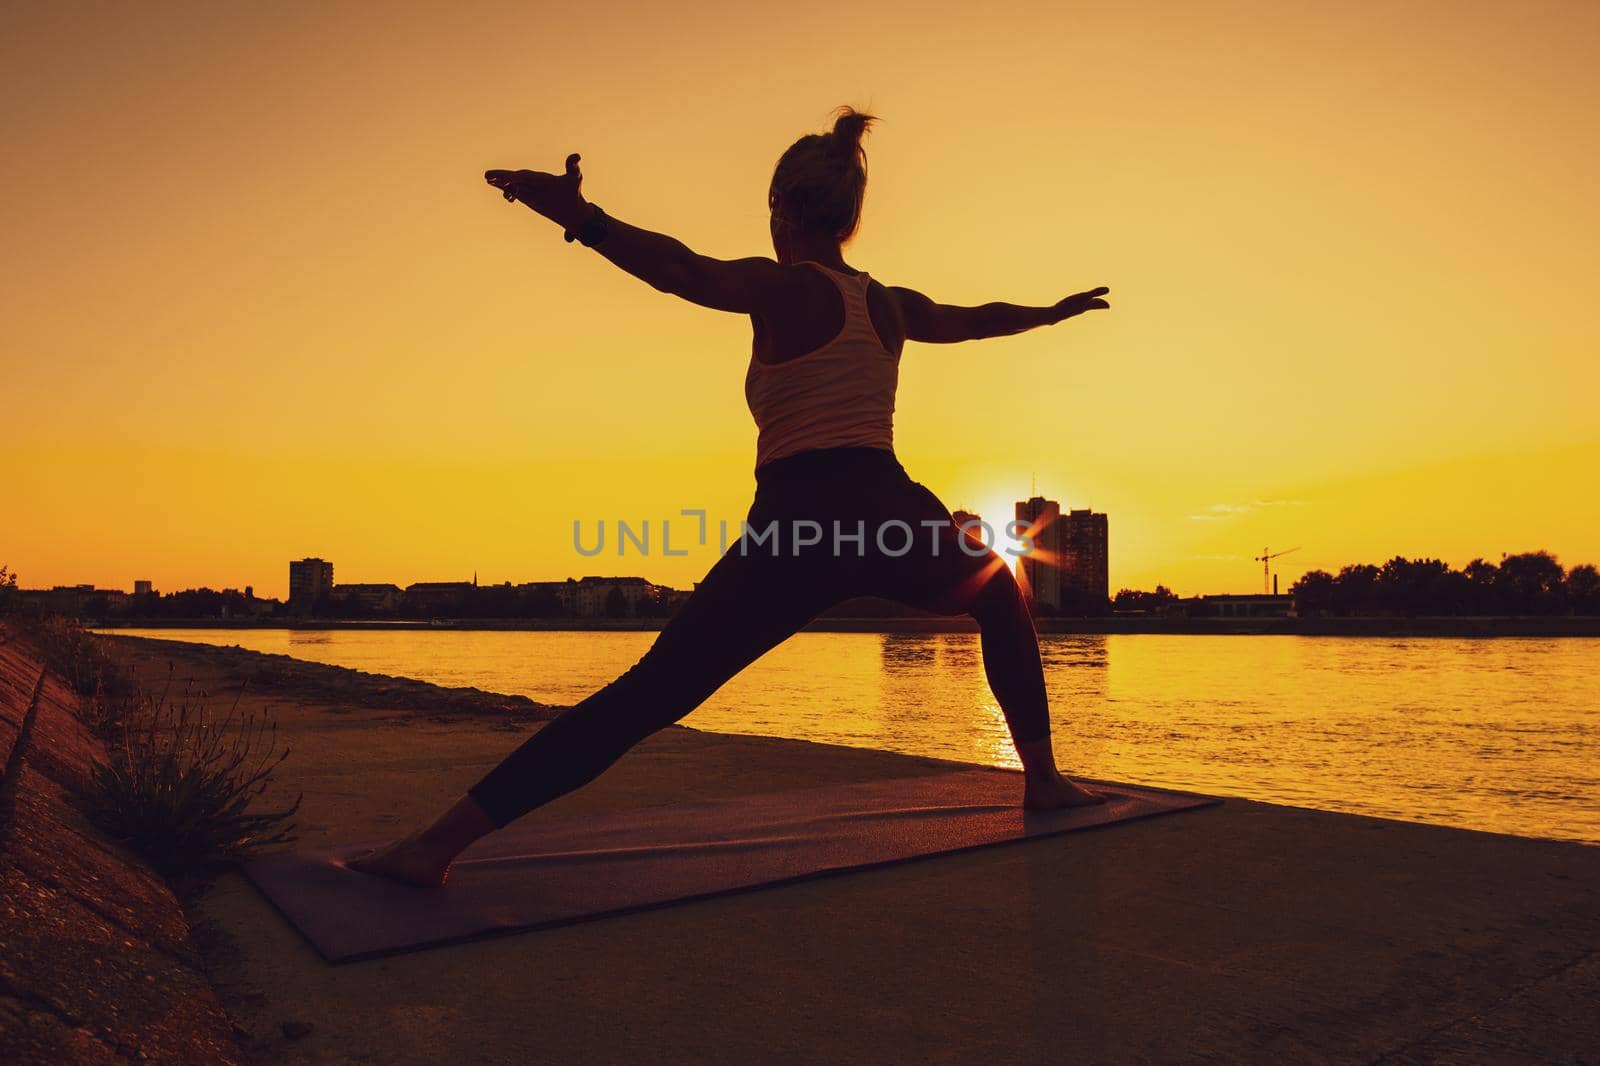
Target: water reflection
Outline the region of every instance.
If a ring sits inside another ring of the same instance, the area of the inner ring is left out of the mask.
[[[941,746],[941,757],[1011,767],[1018,765],[1002,711],[990,692],[983,669],[978,642],[969,634],[877,634],[887,733],[882,747],[933,754],[932,747]],[[937,704],[929,698],[935,691],[943,698]]]
[[[1110,768],[1122,764],[1115,746],[1119,734],[1112,719],[1117,712],[1109,706],[1112,688],[1110,644],[1111,637],[1101,634],[1066,634],[1048,636],[1040,642],[1050,700],[1055,750],[1058,766],[1077,775],[1106,778],[1117,776]]]
[[[884,672],[888,674],[903,670],[917,671],[924,667],[937,663],[944,646],[938,638],[944,634],[931,635],[897,634],[878,634],[880,645],[880,658]]]

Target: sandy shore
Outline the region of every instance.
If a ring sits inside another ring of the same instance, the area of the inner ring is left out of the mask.
[[[1221,808],[657,910],[588,924],[340,967],[328,967],[237,873],[222,874],[188,903],[216,991],[261,1062],[566,1062],[1375,1061],[1580,1061],[1600,1045],[1592,1004],[1600,987],[1600,849],[1229,800]],[[294,753],[280,770],[275,799],[303,792],[302,837],[307,845],[381,836],[410,826],[457,796],[550,711],[454,697],[443,690],[208,646],[115,638],[152,685],[172,676],[220,693],[255,671],[243,705],[272,713]],[[653,737],[592,786],[548,808],[569,814],[938,771],[949,764],[877,752],[673,728]],[[276,682],[260,684],[262,659],[275,660]]]

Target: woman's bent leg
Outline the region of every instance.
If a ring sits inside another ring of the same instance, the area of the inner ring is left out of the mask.
[[[1070,781],[1056,769],[1051,741],[1048,700],[1037,636],[1026,599],[1003,558],[991,550],[980,550],[979,541],[961,534],[938,499],[922,486],[913,484],[913,494],[906,500],[904,521],[935,521],[940,514],[949,524],[936,530],[936,546],[886,562],[878,593],[936,613],[973,615],[979,626],[986,678],[1004,714],[1025,774],[1024,806],[1043,810],[1104,802],[1103,797]]]
[[[1024,806],[1035,809],[1049,809],[1105,802],[1103,797],[1068,780],[1057,771],[1051,740],[1048,701],[1037,636],[1026,601],[1014,577],[1003,565],[989,578],[967,609],[979,624],[986,678],[1005,715],[1025,774]]]
[[[1006,717],[1012,737],[1020,751],[1023,746],[1049,740],[1050,728],[1047,692],[1037,637],[1027,603],[1014,577],[1002,563],[985,580],[964,611],[972,615],[980,627],[983,662],[987,680]]]

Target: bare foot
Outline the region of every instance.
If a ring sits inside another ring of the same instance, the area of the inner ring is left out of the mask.
[[[1030,775],[1026,779],[1023,803],[1024,809],[1038,811],[1097,805],[1108,803],[1107,797],[1077,784],[1063,775],[1057,773],[1050,777],[1035,777]]]
[[[449,861],[442,862],[422,845],[417,836],[413,836],[349,861],[346,866],[358,872],[422,887],[438,888],[446,882],[450,867]]]

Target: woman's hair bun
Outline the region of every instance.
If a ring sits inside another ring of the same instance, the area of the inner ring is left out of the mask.
[[[871,123],[878,121],[875,116],[857,111],[846,105],[837,111],[831,135],[832,141],[831,147],[839,154],[853,158],[860,150],[862,138]]]

